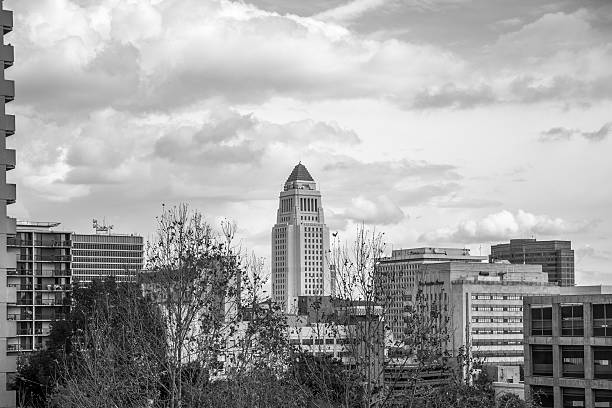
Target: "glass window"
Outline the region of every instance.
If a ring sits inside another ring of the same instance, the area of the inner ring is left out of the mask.
[[[612,407],[612,390],[599,390],[595,389],[594,392],[594,406],[598,408],[608,408]]]
[[[562,360],[563,376],[565,377],[584,378],[584,348],[581,346],[564,346],[561,350],[562,356]]]
[[[593,337],[612,337],[612,304],[593,304]]]
[[[552,335],[552,306],[531,306],[531,313],[532,335]]]
[[[612,347],[593,347],[594,378],[599,379],[612,379]]]
[[[584,336],[583,311],[583,305],[561,305],[561,318],[562,336]]]
[[[584,389],[574,388],[562,388],[562,399],[563,403],[562,404],[563,408],[585,407],[585,398]]]
[[[553,357],[552,346],[544,345],[535,345],[531,347],[532,356],[533,372],[534,375],[553,376]]]

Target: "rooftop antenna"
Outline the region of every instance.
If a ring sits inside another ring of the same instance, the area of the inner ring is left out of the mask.
[[[110,236],[111,230],[115,227],[112,225],[107,225],[104,217],[101,225],[97,219],[93,219],[92,222],[92,227],[96,230],[96,234],[105,233]]]

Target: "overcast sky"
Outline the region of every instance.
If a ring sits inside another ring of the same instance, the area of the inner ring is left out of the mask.
[[[16,98],[6,109],[17,116],[17,133],[7,143],[18,152],[18,167],[8,174],[9,182],[17,182],[18,201],[8,212],[21,219],[60,221],[68,230],[91,231],[91,218],[107,218],[117,232],[151,234],[162,205],[186,202],[205,213],[213,224],[226,216],[237,221],[245,247],[268,258],[279,190],[295,164],[301,160],[319,184],[329,228],[350,236],[361,220],[384,231],[389,248],[424,246],[468,246],[474,254],[488,254],[490,244],[522,237],[572,240],[576,255],[576,282],[581,284],[612,283],[612,2],[583,0],[253,0],[249,2],[204,0],[4,0],[5,8],[14,10],[14,31],[4,39],[15,46],[15,63],[5,76],[16,81]]]

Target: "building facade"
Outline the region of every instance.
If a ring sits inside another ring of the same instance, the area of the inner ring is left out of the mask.
[[[541,265],[544,272],[548,274],[548,278],[550,282],[554,282],[561,286],[572,286],[575,284],[574,275],[574,252],[571,248],[571,241],[561,241],[557,240],[547,241],[538,241],[534,239],[512,239],[509,243],[492,245],[490,259],[491,262],[506,260],[514,264],[532,264]]]
[[[18,222],[15,236],[8,239],[8,246],[17,250],[16,269],[8,272],[7,285],[17,290],[17,300],[7,306],[8,319],[16,322],[17,329],[16,336],[7,339],[7,352],[14,354],[42,349],[49,334],[51,321],[64,318],[69,311],[70,305],[71,277],[70,232],[52,230],[60,223],[36,222]]]
[[[7,171],[14,169],[16,161],[16,155],[15,150],[6,148],[6,142],[8,137],[14,134],[15,128],[15,117],[6,113],[5,105],[14,99],[15,90],[13,81],[5,78],[5,70],[13,65],[14,57],[14,51],[12,46],[6,43],[4,36],[12,31],[13,25],[13,15],[12,11],[4,9],[0,0],[0,22],[2,26],[2,41],[0,45],[0,58],[2,62],[2,76],[0,80],[0,129],[3,133],[0,146],[0,407],[14,407],[16,403],[15,392],[7,390],[7,375],[16,371],[16,357],[7,354],[6,339],[15,336],[16,330],[16,322],[8,320],[7,304],[16,302],[16,288],[7,287],[7,272],[15,270],[16,263],[12,248],[7,248],[7,238],[14,235],[16,227],[15,220],[7,216],[7,205],[14,203],[16,199],[16,186],[6,182]]]
[[[469,249],[447,248],[414,248],[393,250],[391,256],[379,259],[376,268],[378,283],[376,287],[378,300],[387,311],[387,321],[391,328],[394,340],[401,341],[405,331],[404,318],[406,308],[412,301],[418,286],[418,274],[427,264],[451,261],[455,262],[478,263],[485,261],[487,257],[470,255]]]
[[[88,283],[95,279],[102,279],[112,277],[118,282],[130,281],[135,282],[137,272],[142,270],[144,261],[143,254],[144,248],[143,237],[138,235],[106,234],[76,234],[72,235],[72,277],[74,282],[81,282]]]
[[[480,359],[487,365],[502,367],[501,372],[513,372],[524,363],[523,336],[523,296],[529,296],[559,293],[559,287],[549,282],[540,265],[514,265],[507,263],[471,263],[447,262],[427,265],[419,274],[419,284],[428,303],[437,302],[448,319],[450,348],[456,353],[462,346],[467,348],[473,357]]]
[[[321,195],[312,177],[304,165],[300,163],[295,167],[286,181],[280,195],[276,223],[272,230],[271,272],[272,276],[272,297],[287,313],[296,313],[298,296],[328,296],[334,293],[334,279],[331,275],[327,256],[329,252],[329,230],[325,223]]]
[[[568,407],[612,407],[612,294],[530,296],[524,298],[524,315],[525,389],[526,397],[539,399],[543,407],[559,408]]]

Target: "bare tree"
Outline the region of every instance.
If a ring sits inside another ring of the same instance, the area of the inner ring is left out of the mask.
[[[183,407],[185,398],[197,398],[199,391],[219,370],[219,361],[235,323],[234,319],[229,318],[237,315],[241,269],[239,257],[235,252],[231,242],[235,228],[227,222],[223,227],[223,236],[216,235],[198,211],[190,211],[186,204],[164,210],[158,219],[157,233],[153,242],[149,243],[147,254],[147,271],[143,277],[147,294],[161,306],[165,323],[168,351],[164,366],[168,377],[167,391],[171,408]],[[186,387],[188,391],[187,396],[183,395]]]

